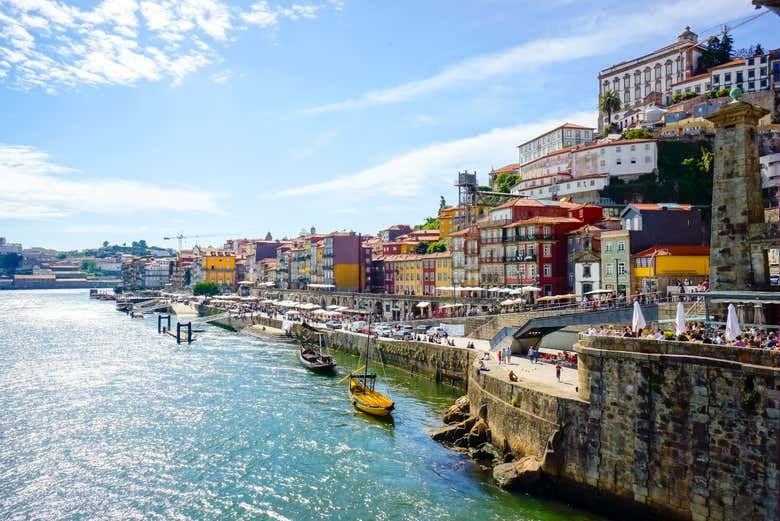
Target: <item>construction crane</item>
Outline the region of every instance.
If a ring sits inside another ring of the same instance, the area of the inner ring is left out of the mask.
[[[181,252],[182,250],[182,241],[185,239],[190,239],[212,237],[223,237],[228,236],[233,234],[219,234],[197,235],[193,235],[187,236],[182,233],[172,236],[167,236],[162,238],[165,240],[169,240],[178,239],[178,251]]]

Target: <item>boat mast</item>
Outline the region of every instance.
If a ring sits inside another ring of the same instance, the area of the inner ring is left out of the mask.
[[[367,385],[367,380],[368,370],[370,351],[371,327],[371,318],[369,315],[368,322],[368,327],[367,325],[368,331],[367,338],[366,361],[364,373],[364,385]]]

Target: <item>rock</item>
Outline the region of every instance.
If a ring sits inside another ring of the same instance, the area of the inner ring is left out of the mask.
[[[470,450],[469,453],[472,458],[478,461],[485,461],[490,462],[503,460],[500,451],[496,447],[489,443],[483,443],[480,447]]]
[[[447,424],[455,423],[464,421],[469,417],[470,403],[468,396],[462,396],[456,400],[456,401],[445,413],[443,419],[444,423]]]
[[[468,436],[468,446],[476,448],[489,441],[490,441],[490,430],[487,424],[484,420],[480,419],[473,426],[470,430]]]
[[[525,491],[532,490],[538,486],[542,476],[541,463],[535,458],[531,456],[527,456],[514,462],[497,465],[493,470],[493,476],[499,486],[507,490],[521,490]]]
[[[456,423],[455,425],[446,425],[440,428],[434,430],[431,434],[432,440],[444,443],[453,443],[464,436],[468,431]]]
[[[431,437],[436,441],[453,444],[457,446],[465,446],[465,441],[461,444],[455,443],[459,440],[466,437],[470,432],[472,430],[478,419],[475,417],[470,417],[458,423],[444,426],[431,432]]]

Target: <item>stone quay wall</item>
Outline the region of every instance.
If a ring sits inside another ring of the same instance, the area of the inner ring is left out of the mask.
[[[469,394],[472,414],[485,413],[495,446],[511,451],[515,457],[533,456],[541,462],[542,470],[560,492],[573,501],[601,511],[630,513],[632,518],[669,519],[705,521],[778,519],[778,432],[780,428],[780,353],[753,349],[611,337],[582,337],[574,347],[579,356],[579,385],[575,394],[497,379],[488,373],[469,375]]]
[[[476,355],[474,350],[450,346],[410,341],[399,341],[379,338],[371,343],[372,360],[406,370],[411,374],[423,377],[458,388],[465,390],[467,385],[466,375],[473,362]],[[367,336],[338,330],[327,330],[325,337],[327,346],[357,355],[365,355]],[[256,316],[253,323],[250,318],[240,319],[232,316],[213,321],[214,325],[238,332],[252,325],[262,325],[278,329],[282,329],[282,320]],[[293,324],[293,333],[305,333],[298,324]],[[211,309],[205,314],[218,314],[221,310]]]

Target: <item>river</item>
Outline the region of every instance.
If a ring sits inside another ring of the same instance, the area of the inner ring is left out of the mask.
[[[598,518],[558,503],[500,491],[470,460],[430,440],[425,429],[440,424],[440,414],[458,395],[450,389],[389,369],[380,386],[397,401],[394,424],[377,421],[353,411],[346,397],[346,384],[337,384],[337,379],[313,375],[300,367],[292,345],[240,335],[208,325],[191,346],[177,347],[173,339],[156,334],[156,318],[134,319],[115,311],[112,303],[89,300],[86,290],[0,292],[0,519],[147,519],[396,520],[429,519],[445,520],[590,521]],[[342,372],[357,365],[355,357],[337,354]]]

